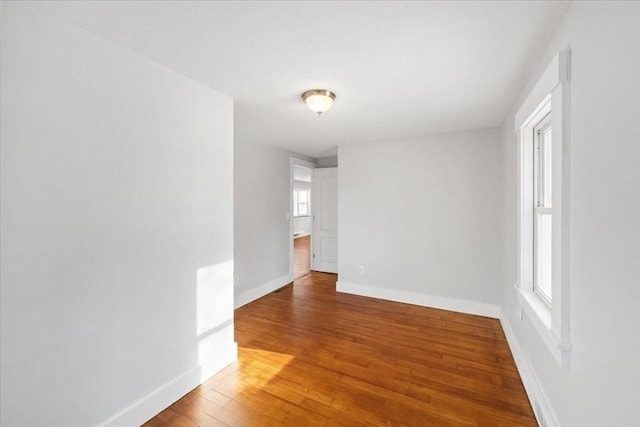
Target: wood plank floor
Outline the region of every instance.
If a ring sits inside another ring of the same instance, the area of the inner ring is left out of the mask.
[[[535,426],[536,422],[499,323],[493,319],[344,294],[335,293],[336,275],[312,272],[295,283],[236,310],[235,321],[236,339],[239,345],[239,360],[216,375],[148,422],[146,426],[503,426]]]
[[[302,277],[310,272],[310,256],[311,250],[310,246],[311,240],[311,235],[296,237],[294,240],[294,278],[297,279]]]

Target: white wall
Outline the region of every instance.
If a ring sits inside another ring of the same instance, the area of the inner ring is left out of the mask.
[[[291,170],[290,159],[292,155],[305,160],[312,160],[278,147],[248,141],[236,140],[234,147],[234,207],[235,211],[234,244],[235,271],[237,276],[235,287],[235,307],[241,306],[291,282],[290,259],[291,231],[287,215],[290,210],[291,190]]]
[[[301,235],[310,234],[312,231],[312,217],[307,216],[305,217],[299,217],[293,218],[293,232],[294,236]]]
[[[505,267],[502,283],[502,311],[533,373],[530,378],[541,391],[537,399],[549,406],[546,420],[564,425],[640,426],[640,266],[640,3],[594,2],[574,2],[557,32],[535,66],[514,110],[518,108],[552,58],[560,50],[571,47],[570,158],[570,336],[573,347],[569,369],[561,369],[553,359],[526,316],[521,321],[513,284],[516,280],[517,230],[517,184],[516,139],[513,127],[513,112],[507,117],[502,131],[505,191],[503,260]]]
[[[496,316],[499,296],[497,283],[500,278],[500,211],[501,199],[500,176],[500,133],[496,130],[480,130],[389,142],[345,145],[339,147],[339,290],[415,303]],[[359,266],[364,266],[365,275],[359,274]]]
[[[26,4],[2,2],[1,79],[1,378],[1,426],[89,426],[106,422],[137,426],[234,358],[232,289],[233,247],[232,174],[233,158],[232,100],[98,37],[69,26]]]

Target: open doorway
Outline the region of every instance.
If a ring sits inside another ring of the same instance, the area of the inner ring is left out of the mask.
[[[291,200],[292,204],[291,209],[292,216],[291,227],[291,267],[293,280],[300,278],[311,272],[312,244],[313,216],[312,215],[312,196],[313,164],[297,159],[292,159],[291,166]]]

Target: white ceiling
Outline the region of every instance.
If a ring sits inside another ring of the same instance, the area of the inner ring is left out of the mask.
[[[313,157],[333,155],[337,144],[395,139],[419,135],[500,126],[515,98],[530,66],[551,37],[568,6],[568,1],[332,2],[244,2],[170,2],[166,1],[110,2],[46,2],[39,5],[65,20],[110,39],[180,73],[235,98],[235,138],[278,145]],[[328,88],[338,95],[332,109],[319,118],[300,100],[300,94],[310,88]]]

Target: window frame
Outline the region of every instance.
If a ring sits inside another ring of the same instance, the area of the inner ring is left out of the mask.
[[[555,56],[515,116],[514,127],[517,134],[518,148],[519,201],[518,206],[518,280],[515,285],[521,310],[526,314],[558,364],[564,367],[568,366],[571,348],[569,332],[569,232],[569,78],[570,50],[564,50]],[[534,288],[535,220],[535,197],[537,175],[534,169],[534,150],[535,138],[534,129],[548,115],[552,125],[551,164],[551,206],[549,211],[552,215],[551,252],[551,300],[545,300]]]
[[[293,196],[293,217],[296,218],[311,217],[311,202],[310,198],[311,194],[311,188],[306,189],[300,188],[294,188],[292,198]],[[303,192],[307,194],[307,202],[299,202],[299,193]],[[306,205],[307,209],[307,214],[299,214],[300,210],[300,205]]]
[[[553,158],[553,141],[548,148],[545,143],[545,136],[548,130],[552,132],[552,122],[551,105],[549,101],[544,107],[536,116],[533,121],[535,124],[532,129],[533,133],[533,181],[534,185],[533,222],[533,256],[532,287],[534,291],[538,296],[547,306],[551,307],[553,292],[553,286],[551,286],[549,295],[539,283],[539,225],[540,219],[544,216],[550,218],[552,231],[553,229],[553,206],[552,201],[548,201],[546,188],[549,184],[551,196],[553,193],[553,180],[548,178],[547,168],[553,172],[552,164],[548,163],[547,154],[550,147],[551,163]],[[543,117],[538,120],[541,115]]]

